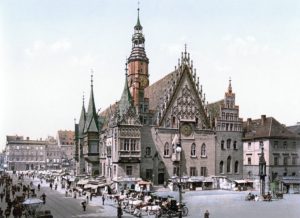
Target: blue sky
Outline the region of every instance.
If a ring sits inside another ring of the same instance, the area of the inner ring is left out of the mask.
[[[133,0],[75,0],[3,0],[0,5],[0,98],[2,102],[0,110],[0,146],[5,146],[5,136],[17,134],[37,138],[53,135],[60,129],[73,129],[74,118],[79,119],[83,92],[89,97],[90,85],[90,68],[94,69],[94,89],[97,108],[105,108],[120,98],[124,79],[124,64],[131,51],[131,38],[137,15],[137,1]],[[146,50],[149,60],[150,84],[173,70],[186,42],[209,103],[223,98],[230,76],[241,114],[245,121],[248,117],[259,118],[262,113],[274,117],[286,125],[293,125],[300,120],[300,99],[297,91],[300,79],[300,1],[226,0],[214,0],[208,1],[194,0],[140,0],[140,16],[146,39]]]

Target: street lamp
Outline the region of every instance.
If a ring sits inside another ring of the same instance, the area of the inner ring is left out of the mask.
[[[262,148],[261,153],[261,155],[259,159],[259,169],[260,185],[260,194],[263,195],[265,194],[265,185],[266,169],[266,162],[264,156],[264,149],[262,146],[261,150]]]
[[[180,138],[182,137],[179,137],[179,144],[177,144],[176,150],[177,154],[178,152],[180,157],[179,164],[179,181],[178,185],[179,193],[179,204],[178,206],[179,218],[182,218],[182,191],[181,174],[181,154],[182,150],[181,146],[181,142]]]

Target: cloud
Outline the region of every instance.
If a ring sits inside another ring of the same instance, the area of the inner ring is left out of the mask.
[[[233,37],[230,35],[226,35],[221,39],[227,43],[228,43],[227,48],[227,52],[229,55],[236,56],[254,56],[260,54],[267,54],[278,55],[280,54],[280,50],[275,48],[271,48],[268,44],[264,44],[257,41],[257,40],[254,36],[248,35],[250,36],[238,37]]]
[[[30,57],[34,57],[38,56],[42,54],[56,54],[62,52],[68,51],[72,46],[71,42],[67,39],[61,39],[51,43],[47,43],[41,40],[38,40],[33,43],[33,45],[28,48],[27,47],[24,51],[26,56]]]
[[[81,66],[86,67],[84,66],[88,67],[95,66],[97,62],[96,60],[98,59],[96,55],[86,54],[87,55],[78,56],[74,56],[70,58],[70,64],[73,66]]]

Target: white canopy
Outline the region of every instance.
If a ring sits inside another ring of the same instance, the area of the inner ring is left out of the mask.
[[[26,199],[23,203],[25,205],[40,204],[44,203],[43,202],[41,199],[35,198],[30,198]]]

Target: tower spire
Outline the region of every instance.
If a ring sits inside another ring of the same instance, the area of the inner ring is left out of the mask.
[[[126,60],[125,69],[125,83],[123,91],[121,98],[119,102],[119,111],[121,116],[123,116],[123,114],[127,113],[128,110],[133,106],[132,97],[129,89],[128,82],[127,66],[127,62]]]
[[[93,89],[93,71],[91,68],[91,86],[90,97],[87,111],[86,115],[86,119],[85,130],[84,132],[95,132],[99,131],[98,116],[95,105]]]
[[[93,73],[94,73],[93,69],[91,69],[91,87],[93,87]]]
[[[230,93],[231,95],[232,91],[231,78],[232,77],[229,77],[229,80],[228,93]]]

